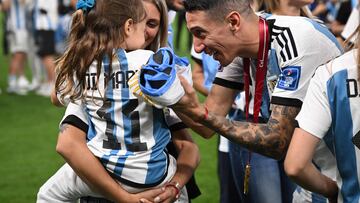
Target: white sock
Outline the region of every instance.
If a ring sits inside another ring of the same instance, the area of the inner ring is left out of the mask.
[[[16,79],[17,79],[16,75],[9,75],[8,78],[8,84],[11,85],[15,85],[16,83]]]

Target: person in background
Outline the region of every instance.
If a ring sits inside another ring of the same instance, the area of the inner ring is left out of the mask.
[[[2,47],[5,54],[7,52],[7,48],[8,50],[6,43],[7,45],[6,39],[4,38],[6,38],[4,34],[3,33],[3,38],[1,39],[3,43],[3,47]],[[3,4],[2,0],[0,0],[0,12],[3,13],[4,3]],[[3,21],[5,21],[4,19],[1,23],[1,25],[4,29],[6,27],[5,24],[7,24]],[[1,87],[0,89],[0,95],[2,92]]]
[[[312,14],[317,17],[322,21],[327,24],[328,24],[334,21],[336,17],[340,4],[340,0],[316,0],[313,4],[311,8]]]
[[[183,1],[184,0],[166,0],[166,2],[168,10],[168,46],[173,49],[174,47],[174,36],[180,34],[178,33],[174,33],[172,25],[174,22],[178,11],[180,11],[184,10]],[[180,32],[180,30],[177,31]]]
[[[36,92],[38,94],[44,96],[50,96],[52,91],[55,80],[55,64],[54,60],[55,52],[55,31],[57,27],[58,23],[58,0],[38,0],[34,2],[33,13],[35,33],[35,42],[38,49],[37,53],[41,60],[46,72],[46,82],[44,82]]]
[[[26,95],[29,89],[30,84],[25,75],[25,67],[27,59],[27,53],[29,49],[28,44],[29,34],[26,28],[26,4],[25,0],[5,0],[4,2],[6,6],[4,8],[8,10],[6,35],[9,46],[11,56],[10,60],[10,64],[8,78],[8,83],[7,92],[16,94],[21,95]]]
[[[58,0],[58,8],[59,18],[57,28],[55,32],[55,46],[56,54],[59,55],[63,54],[66,48],[67,44],[67,40],[70,30],[72,15],[75,10],[76,2],[78,0]]]
[[[352,46],[356,41],[356,35],[353,35],[353,34],[360,22],[360,5],[359,0],[355,1],[357,2],[353,2],[354,6],[348,20],[345,25],[343,30],[341,34],[341,42],[342,42],[344,47]],[[349,44],[344,44],[344,43],[346,39]]]
[[[352,9],[352,1],[350,0],[343,0],[345,1],[340,1],[340,5],[336,14],[336,16],[334,20],[329,24],[329,27],[332,32],[336,37],[340,37],[341,33],[342,32],[347,21],[351,13]]]
[[[313,17],[308,7],[315,0],[270,0],[264,1],[262,0],[265,8],[265,12],[276,15],[297,16],[301,16],[311,18]]]

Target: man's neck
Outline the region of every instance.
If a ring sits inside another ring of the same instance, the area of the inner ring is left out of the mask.
[[[251,58],[257,58],[257,56],[259,48],[259,18],[254,12],[254,15],[250,16],[246,19],[246,22],[242,22],[245,24],[242,29],[242,33],[240,37],[241,45],[242,49],[240,50],[238,55],[242,57]]]

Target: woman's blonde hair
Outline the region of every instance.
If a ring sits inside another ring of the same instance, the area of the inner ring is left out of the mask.
[[[89,11],[77,10],[74,14],[68,41],[68,47],[63,55],[57,60],[57,76],[55,84],[55,90],[61,93],[61,100],[65,95],[69,95],[71,100],[82,98],[84,92],[86,87],[86,72],[93,61],[97,60],[97,75],[99,78],[102,62],[105,56],[109,57],[111,67],[113,50],[119,47],[124,41],[124,33],[125,35],[124,24],[128,19],[132,19],[135,24],[141,21],[146,17],[145,9],[141,0],[96,0],[95,6]]]
[[[279,9],[280,5],[280,0],[258,0],[260,3],[261,6],[262,2],[265,6],[265,12],[271,13],[278,9]],[[306,6],[305,6],[300,9],[300,16],[311,18],[313,17],[311,13],[307,8]]]
[[[168,33],[168,11],[167,6],[165,0],[142,0],[154,4],[159,11],[160,15],[160,23],[159,30],[155,38],[149,45],[146,49],[154,51],[154,52],[158,50],[160,46],[161,47],[166,47],[168,43],[167,41]]]

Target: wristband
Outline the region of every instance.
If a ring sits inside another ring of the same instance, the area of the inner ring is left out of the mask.
[[[205,114],[204,115],[203,120],[207,120],[208,119],[208,115],[209,113],[207,107],[204,105]]]
[[[177,200],[180,196],[180,193],[181,189],[180,184],[177,182],[170,182],[166,184],[165,187],[165,188],[170,187],[175,189],[176,193],[175,197]]]

